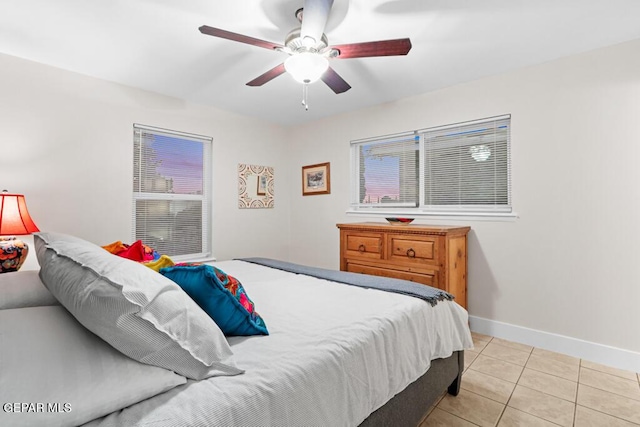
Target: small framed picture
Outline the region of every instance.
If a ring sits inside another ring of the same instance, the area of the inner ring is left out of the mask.
[[[257,178],[257,195],[266,195],[267,179],[268,178],[264,175],[259,175]]]
[[[302,192],[303,196],[311,195],[330,194],[330,163],[326,162],[302,167]]]

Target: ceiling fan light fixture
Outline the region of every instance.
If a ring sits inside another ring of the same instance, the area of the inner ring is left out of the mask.
[[[302,52],[294,54],[287,58],[284,64],[285,70],[297,81],[304,84],[312,83],[318,80],[328,68],[328,60],[323,56],[317,53],[307,52]]]
[[[302,38],[302,45],[309,49],[314,48],[316,44],[316,40],[312,37],[308,36]]]

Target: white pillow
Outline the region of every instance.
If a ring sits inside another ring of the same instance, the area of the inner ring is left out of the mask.
[[[55,298],[44,286],[38,275],[38,270],[26,270],[9,273],[0,274],[0,309],[9,309],[27,307],[58,305],[60,304]]]
[[[1,372],[0,379],[0,426],[31,426],[35,425],[58,426],[78,425],[131,405],[185,383],[187,379],[168,370],[140,363],[126,357],[84,328],[62,306],[44,306],[0,311],[0,336],[2,340],[0,347]]]
[[[154,271],[138,263],[111,254],[100,247],[75,237],[52,233],[37,233],[34,238],[39,263],[41,267],[40,276],[46,287],[79,322],[124,354],[138,361],[172,370],[189,378],[200,379],[220,375],[235,375],[243,372],[236,365],[225,337],[213,320],[175,283]]]

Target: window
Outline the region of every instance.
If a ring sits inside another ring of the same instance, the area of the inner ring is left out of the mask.
[[[190,259],[210,256],[210,226],[211,138],[144,126],[135,124],[134,129],[133,214],[133,240],[141,240],[161,253],[179,259]]]
[[[352,204],[361,207],[417,207],[419,198],[418,183],[419,136],[412,134],[398,135],[356,143],[353,147],[356,151],[354,166],[356,170],[354,185],[355,189],[355,197]]]
[[[362,212],[377,212],[410,211],[414,213],[463,215],[488,214],[511,213],[510,175],[510,115],[476,121],[420,130],[409,133],[352,142],[352,210]]]

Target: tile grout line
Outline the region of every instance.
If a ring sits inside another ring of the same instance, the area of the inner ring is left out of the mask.
[[[437,408],[444,412],[445,412],[455,417],[463,420],[473,425],[480,427],[480,426],[472,421],[462,417],[447,410],[438,406],[444,399],[446,395],[446,393],[441,396],[441,397],[438,401],[434,406],[431,413]],[[460,388],[465,390],[467,392],[475,394],[493,401],[493,400],[479,394],[466,389],[461,384]],[[476,352],[479,356],[493,338],[494,337],[488,337],[490,338],[483,347],[482,350]],[[464,372],[470,369],[471,363],[463,372],[463,377],[462,381],[464,382]],[[476,346],[474,341],[474,352]],[[483,342],[485,340],[477,340]],[[426,417],[429,418],[430,414]]]
[[[562,364],[568,366],[572,366],[571,364],[560,360],[554,359],[551,357],[547,357],[535,354],[534,355],[534,351],[538,347],[533,347],[528,358],[523,367],[524,369],[528,369],[561,379],[572,382],[578,383],[578,380],[574,381],[564,377],[538,369],[528,366],[528,362],[530,361],[532,355],[538,358],[548,360]],[[579,361],[578,367],[580,368],[580,366],[582,359],[578,359]],[[557,353],[562,355],[564,353]],[[578,372],[578,379],[579,377],[579,370]]]
[[[530,353],[534,350],[533,349],[528,351],[524,350],[522,350],[505,345],[495,342],[497,343],[493,343],[493,344],[503,348],[507,348],[507,349],[524,353],[529,353],[530,356],[532,354]],[[488,342],[487,344],[489,344]],[[486,346],[485,347],[486,349]],[[483,349],[484,351],[484,348]]]
[[[508,363],[508,364],[524,368],[524,365],[520,365],[516,363],[504,360],[494,356],[487,355],[482,353],[478,353],[478,356],[482,355],[482,356],[495,360],[497,360],[504,363]]]
[[[584,385],[595,389],[615,396],[624,398],[635,401],[640,402],[640,398],[632,398],[627,395],[621,394],[618,392],[607,390],[596,385],[593,385],[582,383],[579,379],[578,384],[584,384]],[[633,382],[634,381],[603,372],[590,369],[591,368],[583,368],[585,369],[600,373],[601,374],[610,376],[615,377],[616,380],[620,380],[624,381],[625,380]],[[581,365],[581,369],[583,369]]]
[[[455,417],[463,420],[467,422],[476,426],[480,426],[479,425],[459,415],[449,411],[443,408],[437,408],[440,409],[442,411],[447,413]],[[484,397],[486,396],[483,396],[465,389],[465,391],[466,391],[470,393],[476,394],[479,396]],[[435,406],[434,409],[435,411]]]
[[[580,381],[575,381],[547,372],[534,368],[527,366],[523,367],[526,369],[529,369],[533,371],[545,374],[551,376],[555,378],[564,380],[578,384],[579,382]]]
[[[479,393],[468,389],[464,388],[465,391],[471,393],[476,394],[474,395],[480,396],[489,400],[506,406],[506,403],[501,402],[492,398]]]
[[[488,397],[472,391],[466,389],[464,390],[468,392],[487,399],[500,404],[504,406],[503,407],[498,418],[494,426],[497,426],[501,419],[504,412],[506,408],[506,404],[504,404]],[[474,361],[478,359],[476,358],[481,355],[487,347],[493,340],[494,337],[490,337],[490,338],[479,352]],[[493,376],[479,371],[473,370],[476,372],[495,378],[500,379]],[[469,420],[465,419],[464,420],[476,425],[478,425]],[[467,369],[467,370],[471,369],[471,363]],[[483,355],[486,357],[491,357],[489,356]]]
[[[576,387],[576,395],[575,400],[571,400],[539,390],[523,385],[519,384],[520,385],[531,390],[537,391],[549,396],[554,397],[577,405],[577,387],[579,384],[579,382],[570,380],[563,377],[560,377],[549,373],[525,366],[525,369],[527,369],[550,376],[555,378],[573,383],[575,383]],[[524,374],[524,369],[523,372]]]
[[[486,399],[504,406],[506,409],[506,404],[504,404],[491,398],[470,390],[466,389],[463,389],[467,392]],[[477,425],[476,423],[461,416],[448,411],[446,409],[440,408],[441,410],[464,420],[472,424]],[[503,409],[500,416],[498,420],[499,421],[501,417],[504,410],[504,407]]]
[[[501,411],[501,412],[495,425],[496,426],[498,426],[500,423],[505,412],[507,408],[507,405],[505,404]]]
[[[508,399],[507,400],[503,405],[503,407],[495,424],[495,426],[498,426],[505,412],[512,395],[517,385],[517,380],[516,382],[513,389],[510,394]],[[478,356],[484,352],[488,345],[493,339],[493,337],[484,347],[482,351],[478,354]],[[486,374],[484,374],[494,378],[501,379],[496,377],[492,375]],[[488,357],[492,358],[490,357],[492,356],[485,355],[483,356]],[[483,396],[491,400],[494,400],[485,396]],[[498,346],[500,344],[494,343]],[[495,360],[499,360],[501,359],[497,359]],[[521,371],[520,376],[522,373]],[[509,363],[511,362],[506,362]],[[469,368],[471,367],[470,365]],[[524,367],[523,370],[524,372]],[[481,371],[476,371],[479,372]],[[500,403],[502,402],[497,402]]]
[[[578,376],[576,381],[534,368],[529,367],[528,364],[535,351],[536,347],[532,347],[532,350],[527,351],[503,345],[497,342],[492,343],[498,346],[528,353],[527,359],[523,365],[504,360],[497,357],[485,354],[484,351],[493,340],[492,336],[488,341],[480,340],[484,345],[481,351],[475,351],[477,355],[473,362],[469,364],[466,370],[470,369],[484,375],[513,384],[514,387],[505,404],[492,398],[470,390],[465,388],[465,391],[503,405],[501,412],[495,425],[500,423],[508,407],[521,412],[557,425],[553,422],[534,414],[514,408],[509,405],[517,386],[520,386],[542,394],[574,404],[573,419],[571,425],[575,427],[577,420],[577,408],[580,406],[589,410],[635,425],[640,425],[619,416],[598,410],[578,403],[578,393],[580,385],[585,385],[579,380],[583,369],[587,369],[601,374],[613,377],[617,380],[632,380],[612,373],[590,368],[583,365],[583,359],[578,357]],[[545,393],[544,391],[533,389],[519,383],[526,368],[555,378],[571,382],[576,384],[576,395],[573,401],[565,398]],[[479,355],[495,360],[523,368],[515,383],[475,369],[471,367]],[[609,394],[614,396],[632,400],[636,400],[622,394],[602,389],[596,386],[590,386],[595,389]],[[561,360],[556,359],[552,358],[546,358],[558,363],[569,366],[576,366]],[[640,373],[634,373],[639,387],[640,387]],[[474,424],[476,424],[459,416],[446,411],[452,415]],[[544,358],[544,356],[536,355],[537,357]]]
[[[615,418],[616,420],[620,420],[626,422],[624,423],[629,423],[633,425],[637,425],[640,426],[640,424],[628,420],[620,417],[619,416],[610,414],[594,408],[588,407],[590,406],[581,405],[576,403],[576,408],[579,406],[609,417]]]
[[[627,372],[631,372],[634,376],[633,378],[629,378],[624,376],[609,372],[595,368],[590,367],[586,366],[582,366],[582,369],[585,369],[591,371],[596,372],[600,374],[605,374],[617,378],[615,379],[620,379],[634,382],[638,382],[640,385],[640,382],[636,376],[636,374],[631,371],[627,371]]]
[[[547,396],[561,400],[565,402],[572,403],[574,406],[574,415],[572,425],[575,423],[575,408],[577,405],[577,403],[569,401],[565,399],[555,396],[546,393],[523,385],[516,384],[523,388],[536,392],[543,394]],[[556,425],[561,425],[557,423],[549,420],[539,415],[533,414],[523,409],[518,408],[514,407],[510,407],[512,408],[532,416],[543,420]],[[510,397],[509,401],[512,399]]]
[[[571,424],[575,427],[576,422],[577,418],[578,397],[578,396],[580,384],[580,377],[582,369],[582,359],[580,358],[579,362],[578,379],[576,388],[576,392],[574,410],[573,423]]]
[[[530,358],[534,348],[532,348],[526,361],[520,374],[517,379],[514,387],[509,396],[502,412],[500,416],[496,425],[498,425],[502,418],[507,407],[509,407],[509,403],[517,386],[518,386],[523,373]],[[522,411],[523,413],[527,413],[528,412]],[[530,414],[528,414],[534,416],[536,415]]]
[[[541,393],[548,396],[560,399],[573,404],[574,406],[574,414],[572,422],[572,426],[575,422],[575,413],[577,404],[576,401],[571,401],[566,399],[561,398],[557,396],[551,395],[542,391],[530,388],[519,383],[525,369],[530,369],[534,371],[543,373],[557,378],[571,381],[564,378],[558,376],[534,369],[526,367],[529,360],[533,354],[535,347],[531,347],[533,348],[528,352],[529,354],[525,363],[522,367],[522,370],[509,397],[502,410],[500,416],[496,425],[498,425],[502,418],[507,407],[510,407],[509,404],[516,387],[520,386],[527,389]],[[534,414],[528,412],[523,410],[518,410],[524,413],[557,425],[559,425],[553,422]],[[489,357],[498,360],[502,362],[509,363],[518,366],[522,366],[517,364],[500,359],[492,356],[484,355],[485,357]],[[502,403],[497,401],[486,396],[482,396],[495,402]],[[501,379],[489,374],[485,373],[483,374],[490,376],[494,378]],[[500,346],[503,347],[509,348],[513,350],[518,350],[505,346]],[[579,364],[579,367],[581,363],[581,358]],[[483,353],[480,351],[479,355]],[[503,380],[503,381],[510,382],[510,381]],[[497,343],[493,344],[501,345]],[[472,391],[466,390],[472,393]],[[576,395],[576,399],[577,401],[577,393]],[[484,372],[476,371],[482,373]],[[577,387],[578,382],[576,382]]]

